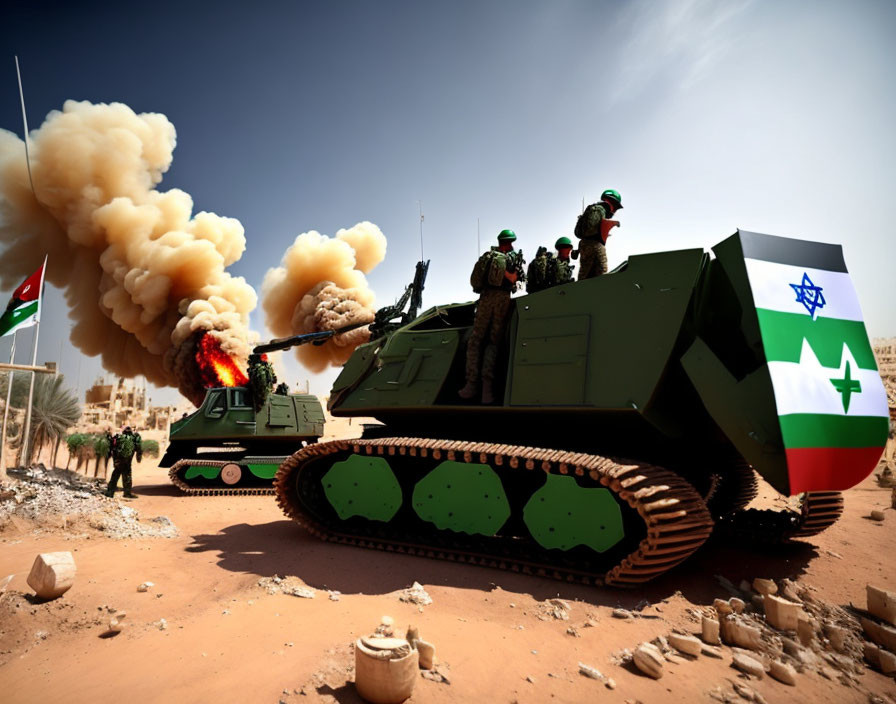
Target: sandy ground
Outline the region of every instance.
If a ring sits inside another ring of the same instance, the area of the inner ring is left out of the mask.
[[[434,643],[448,683],[419,679],[410,702],[709,702],[712,689],[732,695],[733,682],[747,682],[731,666],[731,654],[666,665],[666,675],[655,681],[631,667],[613,664],[614,654],[677,628],[699,633],[697,619],[688,609],[710,605],[715,597],[729,597],[714,575],[732,580],[788,577],[815,588],[814,595],[832,604],[865,606],[865,584],[896,588],[895,511],[887,509],[884,523],[868,520],[870,509],[890,507],[890,493],[869,480],[846,494],[846,512],[840,522],[816,538],[775,550],[709,544],[682,566],[636,592],[584,587],[501,571],[318,542],[282,514],[271,497],[186,497],[168,483],[166,472],[145,461],[135,471],[136,502],[115,501],[137,509],[141,518],[165,515],[179,528],[179,537],[115,540],[79,525],[49,526],[10,525],[0,536],[0,575],[15,574],[0,602],[0,702],[24,702],[343,702],[360,702],[352,683],[353,639],[371,631],[385,614],[394,617],[397,630],[416,623],[422,637]],[[767,701],[868,702],[872,694],[896,703],[895,681],[868,668],[852,685],[811,672],[798,675],[798,687],[789,687],[767,677],[746,683]],[[33,598],[25,580],[37,552],[72,551],[79,571],[74,587],[61,598],[44,604]],[[314,599],[267,593],[257,582],[274,575],[292,575],[317,591]],[[416,581],[423,584],[434,603],[421,607],[399,601],[398,593]],[[110,608],[126,611],[128,627],[117,636],[104,636]],[[616,682],[614,691],[578,673],[578,662],[591,665]],[[550,617],[545,600],[558,596],[570,602],[569,621]],[[613,607],[639,608],[641,617],[621,621],[611,616]],[[147,579],[156,586],[142,594],[136,587]],[[331,601],[326,589],[342,593]]]

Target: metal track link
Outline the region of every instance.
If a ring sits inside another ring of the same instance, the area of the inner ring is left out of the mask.
[[[757,509],[739,510],[725,517],[719,524],[722,533],[729,537],[739,538],[745,541],[776,544],[797,538],[803,538],[817,535],[835,523],[841,517],[844,507],[842,494],[838,492],[810,492],[803,495],[799,512],[789,510]]]
[[[700,495],[682,477],[658,467],[640,464],[621,464],[597,455],[508,445],[413,438],[380,438],[376,439],[339,440],[308,446],[285,460],[273,480],[277,501],[284,513],[322,540],[494,567],[574,582],[632,587],[642,584],[679,564],[699,548],[712,532],[714,523]],[[599,574],[522,559],[517,555],[482,554],[446,546],[426,545],[339,533],[322,524],[293,502],[291,492],[301,468],[308,460],[344,451],[381,455],[408,455],[455,461],[486,463],[523,472],[537,470],[560,475],[574,475],[609,489],[638,513],[646,525],[646,537],[614,567]]]
[[[177,462],[169,469],[169,477],[173,484],[186,494],[193,496],[222,496],[245,495],[271,495],[275,493],[273,487],[228,487],[200,488],[192,487],[183,479],[183,475],[189,466],[223,467],[231,461],[190,459],[185,459]]]

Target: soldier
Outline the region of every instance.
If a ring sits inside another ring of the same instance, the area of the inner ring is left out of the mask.
[[[276,376],[266,354],[251,354],[249,358],[248,374],[251,393],[253,398],[253,404],[256,412],[260,411],[263,406],[269,394],[277,381]]]
[[[278,395],[287,396],[289,395],[289,386],[285,382],[281,382],[275,389],[274,393]]]
[[[569,259],[573,248],[571,240],[564,236],[557,239],[555,243],[555,247],[557,251],[557,256],[551,258],[548,262],[547,276],[548,286],[555,286],[565,284],[573,281],[573,273],[574,267]]]
[[[471,278],[471,284],[475,292],[480,293],[475,315],[472,333],[467,345],[466,370],[466,384],[458,393],[461,398],[470,399],[475,395],[481,378],[482,404],[494,403],[493,382],[499,346],[503,339],[506,323],[509,315],[511,294],[525,278],[522,252],[514,251],[513,243],[517,238],[512,230],[502,230],[498,236],[498,245],[482,255],[475,265]],[[487,343],[483,354],[481,348],[486,337]]]
[[[111,450],[114,468],[105,495],[112,498],[117,488],[119,476],[122,477],[123,492],[124,498],[131,499],[138,498],[132,492],[132,471],[131,466],[132,460],[135,454],[138,462],[142,461],[142,440],[139,434],[134,432],[128,425],[121,433],[112,437]]]
[[[600,202],[589,205],[579,217],[575,227],[575,236],[580,239],[579,252],[582,260],[579,272],[578,280],[582,280],[605,274],[608,269],[606,250],[606,242],[612,228],[620,223],[611,219],[617,210],[622,209],[621,196],[616,190],[608,189],[602,193]]]

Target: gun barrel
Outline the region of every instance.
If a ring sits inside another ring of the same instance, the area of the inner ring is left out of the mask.
[[[320,344],[332,337],[371,324],[368,322],[361,322],[341,327],[337,329],[317,332],[300,334],[284,338],[275,339],[267,343],[257,345],[253,350],[253,354],[261,354],[286,349],[304,344]]]

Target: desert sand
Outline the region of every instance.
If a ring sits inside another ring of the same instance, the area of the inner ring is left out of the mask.
[[[353,639],[371,632],[386,614],[401,633],[412,623],[435,646],[438,669],[448,681],[420,678],[410,702],[686,702],[741,701],[752,692],[765,702],[896,702],[895,681],[868,667],[849,679],[831,667],[799,673],[795,688],[766,677],[748,679],[733,668],[731,648],[721,647],[721,657],[673,658],[658,681],[645,676],[631,664],[617,664],[623,651],[677,629],[700,635],[699,613],[718,599],[731,597],[717,574],[735,584],[758,577],[796,580],[817,600],[837,606],[865,608],[865,584],[896,588],[895,510],[890,509],[890,492],[870,479],[846,493],[844,518],[819,536],[775,549],[713,541],[675,570],[636,592],[580,586],[498,570],[319,542],[282,514],[273,496],[193,497],[182,495],[150,459],[135,468],[136,501],[102,499],[110,512],[133,508],[141,522],[163,515],[178,529],[175,537],[119,538],[78,518],[8,522],[0,535],[0,578],[14,574],[0,600],[0,699],[6,704],[42,702],[361,702],[353,686]],[[25,580],[37,553],[71,550],[78,568],[74,586],[60,598],[45,603],[35,599]],[[313,599],[268,592],[258,581],[278,575],[315,590]],[[416,581],[422,584],[433,603],[422,606],[398,600],[400,593]],[[116,635],[106,633],[111,612],[126,611],[125,629]],[[579,662],[597,668],[616,688],[579,673]],[[619,619],[610,615],[617,606],[633,612],[633,618]],[[569,605],[559,613],[547,600],[559,597]],[[884,522],[869,519],[871,509],[885,509]],[[136,588],[148,580],[154,585],[143,593]]]

